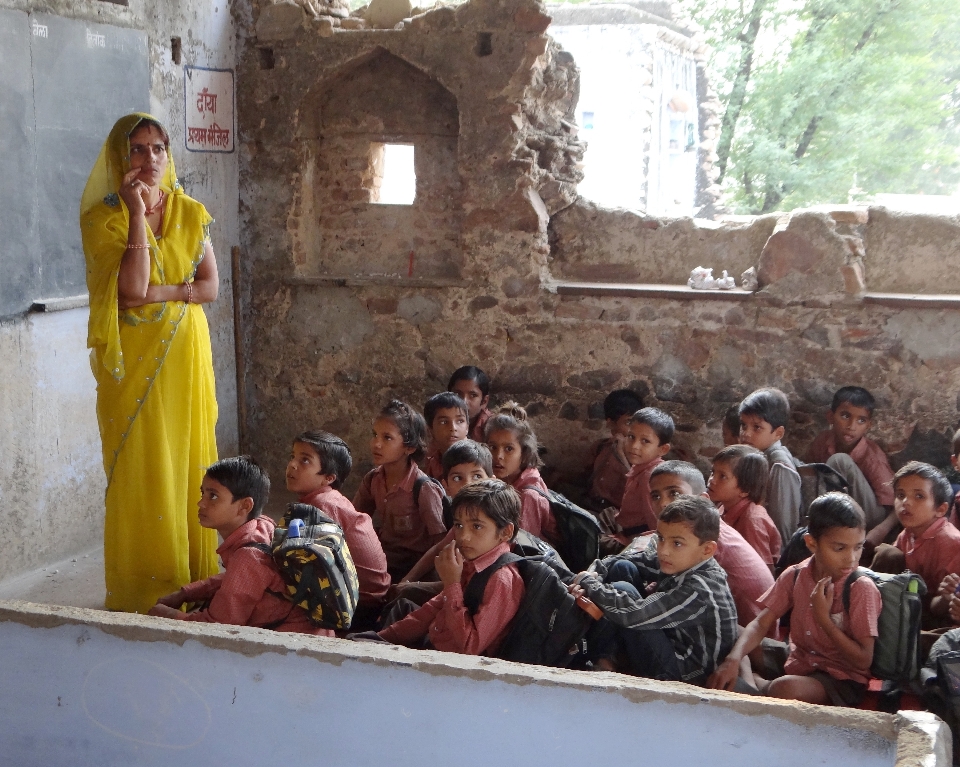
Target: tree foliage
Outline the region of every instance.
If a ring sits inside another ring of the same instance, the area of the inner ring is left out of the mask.
[[[960,2],[946,0],[686,0],[685,10],[702,25],[713,50],[710,70],[725,108],[717,152],[727,198],[739,211],[755,213],[793,208],[818,202],[846,202],[854,186],[864,196],[881,192],[952,194],[960,180]]]

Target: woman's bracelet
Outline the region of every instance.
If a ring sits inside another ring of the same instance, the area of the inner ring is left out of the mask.
[[[183,284],[184,284],[186,288],[187,294],[186,303],[188,304],[193,303],[193,288],[192,283],[185,279]]]
[[[133,244],[127,243],[126,247],[128,250],[131,249],[137,250],[138,249],[149,249],[151,245],[147,244]]]

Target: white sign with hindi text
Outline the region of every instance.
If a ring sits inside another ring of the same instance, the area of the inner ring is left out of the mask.
[[[211,69],[195,67],[184,67],[185,111],[186,126],[185,137],[187,150],[195,152],[216,152],[229,153],[234,151],[235,144],[234,111],[234,74],[232,70]]]

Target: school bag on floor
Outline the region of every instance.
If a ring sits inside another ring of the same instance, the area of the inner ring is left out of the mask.
[[[496,658],[523,663],[557,667],[568,667],[586,659],[587,646],[585,637],[594,621],[577,603],[560,576],[573,577],[571,573],[548,557],[521,557],[507,552],[482,571],[475,574],[464,590],[464,604],[471,616],[479,609],[488,580],[501,567],[514,563],[525,585],[524,596],[508,632],[496,653]]]
[[[551,512],[557,523],[559,542],[557,550],[561,558],[574,573],[586,570],[599,556],[600,527],[594,515],[578,506],[561,494],[551,490],[544,491],[538,487],[533,485],[521,488],[533,490],[548,500]]]
[[[877,586],[882,598],[882,608],[877,620],[878,634],[875,642],[871,673],[875,677],[905,684],[917,680],[923,660],[920,656],[921,599],[927,592],[926,585],[920,576],[909,571],[894,575],[876,572],[862,567],[854,571],[844,583],[842,597],[844,610],[849,614],[851,587],[859,577],[868,576]]]
[[[341,529],[336,522],[311,505],[299,503],[291,503],[283,519],[285,527],[276,527],[269,551],[286,583],[285,598],[304,609],[314,625],[335,630],[349,629],[359,598],[359,582],[354,563]]]

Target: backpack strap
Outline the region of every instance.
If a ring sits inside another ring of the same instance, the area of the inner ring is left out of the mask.
[[[524,558],[510,552],[503,554],[493,563],[483,570],[475,573],[464,590],[464,604],[468,612],[472,616],[476,614],[482,601],[487,583],[492,575],[502,567],[522,560]]]
[[[842,602],[844,610],[849,614],[851,598],[851,592],[852,586],[860,577],[869,576],[870,572],[867,568],[857,567],[848,577],[844,584],[842,594]]]
[[[427,483],[432,483],[436,485],[440,491],[444,525],[449,530],[453,525],[452,512],[443,485],[436,479],[427,475],[421,475],[415,480],[412,491],[412,497],[416,506],[420,511],[420,496],[422,487]]]

